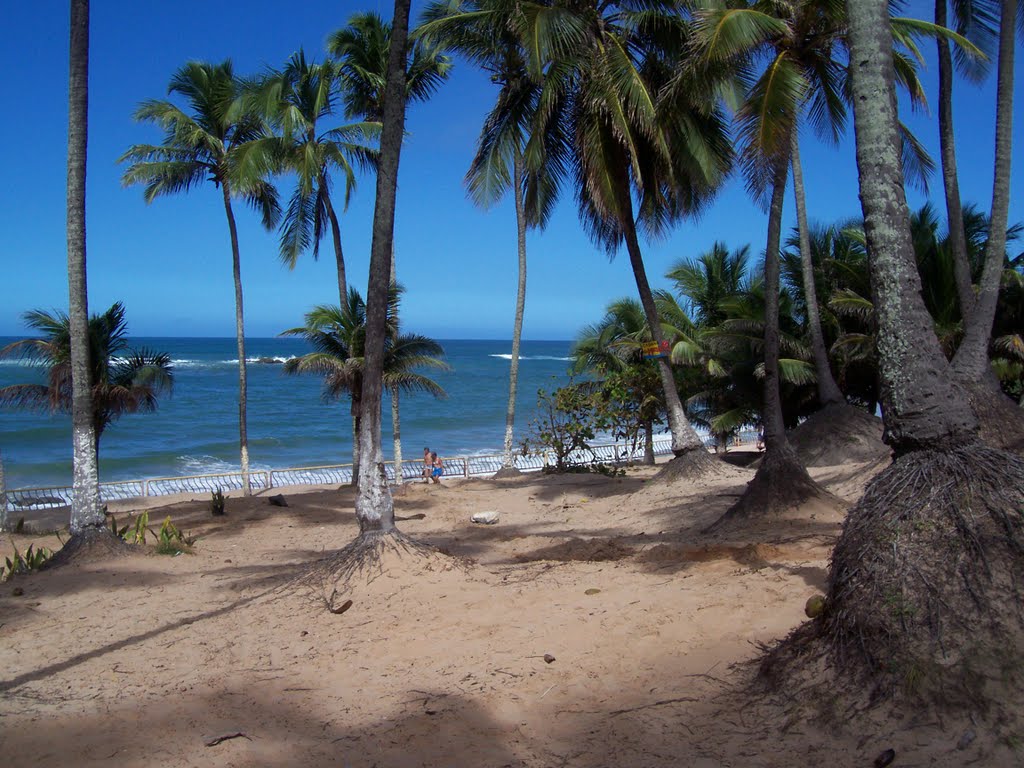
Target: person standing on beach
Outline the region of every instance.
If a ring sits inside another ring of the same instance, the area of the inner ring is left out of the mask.
[[[422,475],[424,483],[429,483],[432,475],[433,463],[432,456],[436,456],[436,454],[432,454],[429,448],[425,446],[423,453],[423,462],[424,466],[422,471]]]
[[[435,484],[440,484],[440,478],[443,474],[443,463],[440,457],[434,452],[430,454],[432,467],[431,478]]]

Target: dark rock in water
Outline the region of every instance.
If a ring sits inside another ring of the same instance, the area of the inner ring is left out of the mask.
[[[289,506],[284,496],[280,494],[274,496],[268,497],[268,501],[271,505],[281,507],[287,507]]]
[[[274,357],[263,356],[256,359],[257,364],[277,364],[281,362],[278,359]]]

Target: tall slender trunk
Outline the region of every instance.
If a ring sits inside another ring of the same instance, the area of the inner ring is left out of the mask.
[[[221,184],[225,210],[228,222],[232,249],[232,263],[235,299],[236,333],[239,367],[239,429],[240,465],[242,476],[243,495],[247,496],[251,494],[249,475],[249,461],[247,435],[247,365],[245,347],[243,296],[240,272],[240,257],[236,224],[231,203],[229,186],[226,179],[222,179]]]
[[[394,529],[394,507],[384,468],[381,447],[381,395],[390,271],[388,267],[393,241],[398,174],[405,117],[405,68],[410,0],[395,0],[385,91],[368,288],[362,412],[360,439],[360,463],[355,508],[362,534],[378,532],[387,533]]]
[[[766,452],[781,452],[790,448],[786,435],[782,408],[779,369],[779,307],[780,273],[779,254],[781,243],[781,228],[785,191],[789,169],[789,158],[780,156],[775,163],[772,194],[769,213],[764,272],[765,288],[764,368],[765,372],[763,388],[764,396],[763,422]]]
[[[938,118],[942,175],[946,203],[949,233],[949,241],[954,261],[954,274],[961,313],[965,321],[973,310],[975,301],[968,258],[956,159],[952,105],[953,72],[949,41],[937,36],[938,66]],[[935,24],[947,27],[947,0],[935,0]]]
[[[403,458],[402,454],[401,435],[400,394],[398,389],[391,389],[391,403],[394,467],[394,481],[397,486],[405,483],[401,471]],[[394,245],[392,241],[390,260],[390,283],[397,287],[397,269]],[[395,332],[397,337],[399,318],[395,317]]]
[[[360,451],[361,441],[362,388],[361,380],[353,384],[351,395],[351,410],[353,445],[352,455],[354,459],[350,484],[354,486],[357,485],[359,473],[361,453]]]
[[[643,461],[644,465],[651,466],[655,465],[655,459],[653,435],[653,422],[649,419],[644,421],[643,427],[644,433],[644,457]]]
[[[850,30],[852,90],[855,115],[856,152],[868,249],[872,291],[878,327],[877,344],[886,440],[898,454],[923,448],[945,448],[973,438],[978,424],[962,390],[954,381],[935,334],[933,324],[921,297],[920,277],[915,262],[901,165],[891,40],[886,3],[847,0]]]
[[[657,362],[672,439],[672,448],[674,455],[679,456],[704,447],[703,443],[688,421],[679,396],[670,363],[665,357],[658,357]],[[624,229],[626,244],[639,295],[651,333],[653,340],[661,346],[664,338],[657,310],[647,277],[634,224],[630,213]]]
[[[68,152],[67,165],[67,210],[66,223],[72,387],[73,492],[70,526],[72,535],[83,533],[87,528],[103,526],[104,521],[100,505],[96,437],[94,429],[90,372],[86,254],[86,185],[88,102],[89,0],[72,0],[70,6]]]
[[[989,372],[988,350],[1004,264],[1010,188],[1010,175],[1012,132],[1014,49],[1015,43],[1017,0],[1002,0],[998,62],[994,175],[992,205],[984,265],[978,297],[968,321],[965,336],[953,360],[954,371],[966,381],[976,381]]]
[[[514,189],[517,231],[518,280],[509,380],[509,394],[506,417],[503,458],[503,468],[514,468],[513,446],[514,424],[520,351],[525,302],[527,269],[526,254],[526,218],[523,197],[524,160],[520,150],[517,146],[514,159],[513,190]]]
[[[791,131],[791,159],[798,224],[803,285],[807,309],[807,320],[812,342],[812,347],[818,383],[818,398],[822,406],[845,403],[845,399],[832,374],[827,350],[824,341],[816,292],[813,258],[810,242],[810,236],[806,211],[806,195],[799,149],[799,132],[795,129]]]
[[[340,233],[340,227],[329,196],[325,191],[324,197],[326,208],[331,227],[334,250],[336,261],[340,303],[341,308],[346,305],[347,293],[347,286],[345,266]],[[322,189],[326,189],[326,176],[321,173],[319,182]]]

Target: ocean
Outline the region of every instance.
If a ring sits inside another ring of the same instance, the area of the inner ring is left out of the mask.
[[[106,429],[100,444],[100,480],[110,481],[222,472],[238,470],[237,351],[235,338],[134,338],[130,345],[170,354],[174,367],[174,390],[170,397],[162,397],[155,413],[125,415]],[[319,376],[284,374],[281,362],[309,350],[302,338],[252,338],[246,340],[248,365],[248,431],[251,469],[268,469],[350,463],[352,457],[350,404],[348,399],[324,403]],[[511,341],[441,340],[451,371],[431,373],[449,395],[441,401],[423,393],[402,394],[401,421],[403,459],[419,459],[426,445],[443,456],[499,454],[503,445]],[[0,446],[8,488],[63,486],[71,483],[71,432],[69,415],[33,413],[6,408],[0,411]],[[516,417],[517,445],[535,414],[538,388],[553,389],[568,382],[570,341],[524,341],[521,345]],[[43,381],[41,370],[16,359],[0,359],[0,386]],[[386,394],[382,422],[384,458],[392,458],[390,399]],[[0,337],[0,347],[17,339]]]

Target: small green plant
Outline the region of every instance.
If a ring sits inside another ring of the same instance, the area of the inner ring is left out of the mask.
[[[157,539],[156,552],[160,554],[176,555],[185,552],[190,552],[195,539],[186,535],[172,523],[169,515],[162,524],[159,532],[155,534]]]
[[[24,553],[19,552],[12,539],[14,550],[13,557],[7,557],[5,566],[0,567],[0,581],[5,581],[15,574],[20,573],[26,573],[37,570],[48,560],[53,556],[53,552],[45,547],[34,549],[34,545],[30,544]]]
[[[220,488],[213,492],[210,507],[212,516],[222,516],[226,514],[225,509],[225,498]]]
[[[116,518],[112,515],[110,515],[112,533],[117,537],[120,538],[130,544],[144,544],[148,527],[148,509],[136,518],[134,525],[129,524],[118,529]]]

